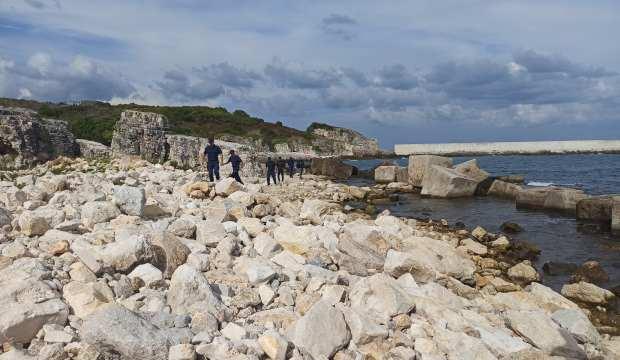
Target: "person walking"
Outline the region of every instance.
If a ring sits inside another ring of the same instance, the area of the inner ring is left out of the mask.
[[[277,177],[278,181],[282,184],[284,181],[285,175],[285,171],[286,163],[282,157],[278,157],[278,159],[276,163],[277,171]]]
[[[301,179],[303,174],[304,168],[305,167],[304,160],[302,159],[298,159],[296,165],[297,169],[299,170],[300,178]]]
[[[229,163],[231,164],[232,168],[232,172],[229,177],[231,177],[235,179],[238,183],[244,184],[240,177],[239,173],[241,164],[242,164],[242,159],[236,154],[234,150],[230,150],[229,155],[230,153],[229,159],[223,164],[225,165]]]
[[[290,178],[293,178],[293,176],[295,169],[295,163],[293,157],[289,157],[289,158],[287,161],[287,165]]]
[[[271,159],[273,158],[269,157],[268,156],[266,164],[267,172],[267,185],[270,185],[270,179],[274,179],[273,180],[275,186],[277,184],[276,175],[276,163]]]
[[[220,162],[223,162],[223,155],[222,151],[220,147],[214,144],[214,138],[210,137],[208,141],[208,145],[205,147],[203,155],[207,162],[207,168],[209,176],[209,180],[213,183],[214,178],[219,181],[220,177],[219,166]]]

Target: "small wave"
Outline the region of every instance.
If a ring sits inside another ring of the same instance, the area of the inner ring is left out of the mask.
[[[534,181],[526,183],[528,186],[541,187],[546,187],[551,186],[554,184],[551,182],[543,182]]]

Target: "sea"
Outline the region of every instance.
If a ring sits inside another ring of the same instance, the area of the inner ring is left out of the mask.
[[[536,245],[542,251],[535,264],[543,278],[543,283],[559,291],[564,283],[569,282],[570,274],[552,276],[543,273],[542,267],[547,262],[573,263],[579,265],[588,260],[597,260],[609,274],[610,280],[602,287],[611,288],[620,287],[620,238],[598,227],[576,220],[574,216],[543,211],[516,209],[514,201],[488,197],[477,197],[457,199],[441,199],[423,198],[415,194],[402,194],[397,202],[379,206],[379,210],[389,209],[394,215],[415,218],[445,219],[452,223],[461,222],[471,229],[479,225],[491,232],[500,232],[500,225],[505,221],[515,222],[523,227],[524,231],[511,237],[515,239],[525,240]],[[475,158],[478,162],[479,166],[494,176],[507,175],[523,175],[528,186],[561,186],[581,189],[590,195],[620,194],[620,154],[591,154],[589,155],[550,155],[454,157],[454,165]],[[362,170],[369,170],[387,160],[383,159],[371,159],[369,160],[351,160],[348,162]],[[407,165],[407,157],[389,160],[403,166]],[[357,179],[352,181],[359,185],[373,181]]]

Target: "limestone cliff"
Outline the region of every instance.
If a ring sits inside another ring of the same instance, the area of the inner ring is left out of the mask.
[[[356,156],[363,157],[380,155],[381,150],[379,149],[378,140],[369,138],[356,131],[349,129],[331,126],[324,124],[314,123],[307,129],[314,137],[312,144],[314,148],[319,150],[319,155],[346,156]],[[329,152],[328,154],[323,154],[324,151]]]
[[[166,117],[158,113],[141,112],[129,110],[122,113],[119,121],[116,123],[111,146],[113,154],[138,155],[149,162],[156,163],[160,163],[164,162],[167,156],[166,152],[167,148],[166,137],[166,133],[168,129],[168,121]]]

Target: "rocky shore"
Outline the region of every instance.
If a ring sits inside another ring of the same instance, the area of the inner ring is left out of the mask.
[[[527,260],[527,251],[504,234],[490,234],[480,227],[470,230],[452,228],[446,221],[425,222],[395,217],[386,212],[374,216],[342,204],[349,201],[368,201],[411,189],[413,185],[400,183],[370,187],[347,186],[315,175],[292,179],[279,186],[264,186],[261,178],[249,178],[245,187],[228,178],[215,184],[204,182],[202,173],[149,163],[135,157],[122,157],[109,162],[61,158],[29,170],[4,174],[0,202],[0,305],[0,359],[410,359],[616,359],[620,354],[620,338],[594,315],[592,310],[604,311],[614,300],[614,294],[584,281],[564,287],[562,295],[539,283],[540,276]]]

